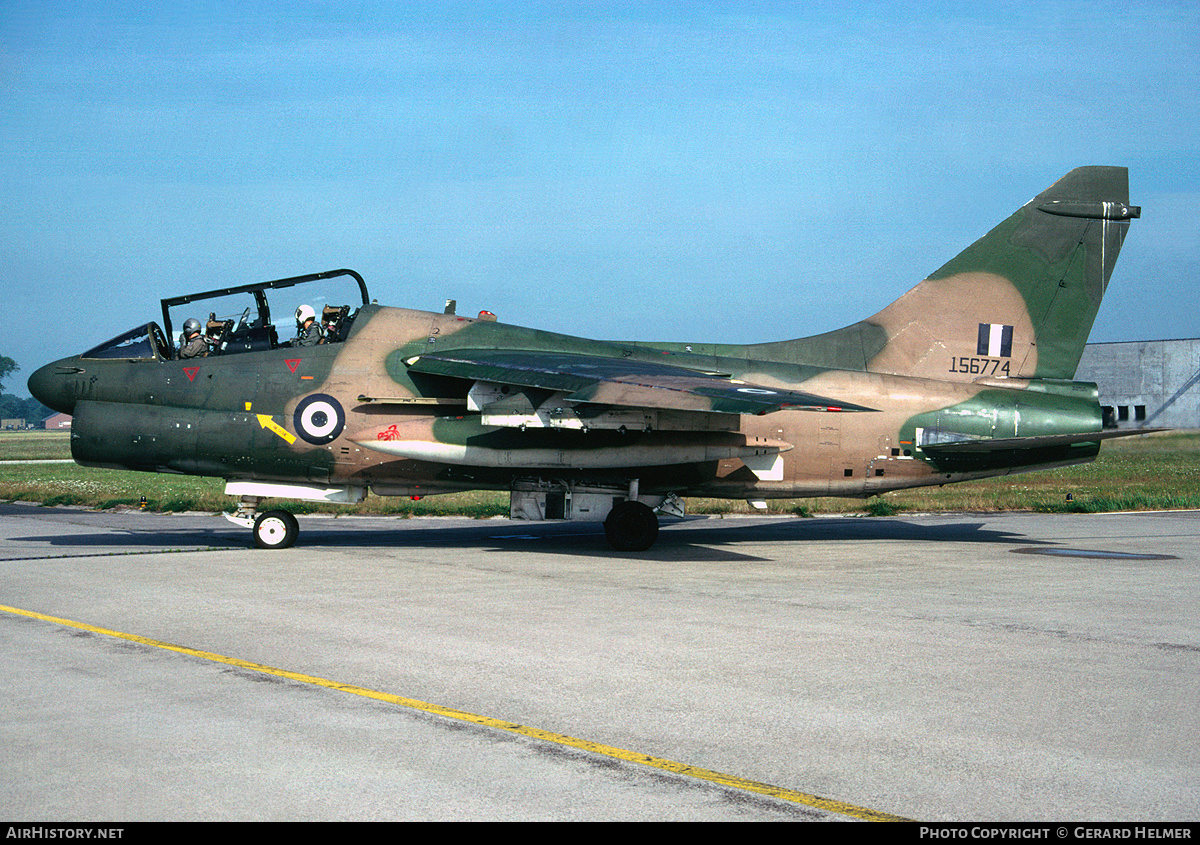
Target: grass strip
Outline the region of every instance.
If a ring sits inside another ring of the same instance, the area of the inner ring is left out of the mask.
[[[1200,432],[1175,432],[1107,442],[1092,464],[950,485],[898,491],[867,500],[826,498],[768,500],[767,513],[806,516],[855,512],[883,516],[909,511],[942,512],[1033,511],[1051,513],[1093,513],[1106,511],[1200,509]],[[74,464],[4,463],[0,465],[0,500],[109,509],[139,507],[143,496],[150,511],[233,511],[235,500],[225,495],[223,479],[84,468]],[[461,516],[483,518],[508,514],[508,494],[503,491],[475,491],[420,498],[368,496],[362,504],[347,506],[301,501],[272,500],[272,506],[282,506],[296,513],[328,512],[412,516]],[[69,434],[59,432],[0,432],[0,461],[69,459]],[[686,502],[689,513],[728,515],[760,513],[743,500],[691,498]]]

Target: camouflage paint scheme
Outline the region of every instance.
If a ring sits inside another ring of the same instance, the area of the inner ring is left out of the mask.
[[[217,476],[234,482],[290,484],[318,499],[340,490],[352,500],[368,488],[384,495],[419,495],[469,489],[512,489],[517,484],[630,490],[632,496],[696,495],[735,498],[855,496],[1090,461],[1103,438],[1096,386],[1071,382],[1131,219],[1141,211],[1129,205],[1125,168],[1087,167],[1072,171],[901,298],[866,320],[813,338],[749,345],[593,341],[483,319],[363,304],[344,341],[303,348],[283,347],[179,361],[151,325],[151,354],[136,359],[72,357],[44,367],[30,378],[30,391],[46,405],[74,415],[72,454],[80,464]]]

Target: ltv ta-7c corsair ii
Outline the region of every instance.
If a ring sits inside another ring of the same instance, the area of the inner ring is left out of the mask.
[[[162,326],[152,321],[82,354],[41,367],[28,381],[31,393],[54,410],[73,414],[72,455],[81,465],[223,477],[240,504],[234,520],[251,528],[258,546],[284,548],[296,541],[297,521],[282,509],[258,513],[262,498],[287,497],[353,504],[367,494],[418,496],[471,489],[510,490],[512,517],[603,521],[608,539],[619,550],[646,550],[658,536],[658,513],[681,516],[683,496],[764,499],[823,496],[859,496],[1091,461],[1104,438],[1129,432],[1104,432],[1096,385],[1071,381],[1132,217],[1126,168],[1085,166],[1069,173],[913,289],[872,317],[836,331],[802,339],[747,345],[596,341],[504,324],[484,311],[476,318],[375,305],[358,273],[345,269],[162,300]],[[173,317],[210,312],[206,327],[189,319],[191,343],[171,344]],[[293,311],[322,325],[289,343]],[[285,332],[272,321],[272,307],[287,315]],[[331,293],[334,282],[348,283],[353,295]]]

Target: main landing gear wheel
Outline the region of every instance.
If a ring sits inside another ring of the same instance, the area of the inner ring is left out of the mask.
[[[261,513],[255,520],[253,528],[253,535],[255,544],[258,548],[269,549],[284,549],[293,545],[298,535],[299,528],[297,519],[289,512],[278,510]]]
[[[659,528],[658,518],[652,509],[646,505],[636,501],[625,500],[616,504],[604,521],[605,534],[611,546],[618,551],[643,551],[649,548],[656,540]]]

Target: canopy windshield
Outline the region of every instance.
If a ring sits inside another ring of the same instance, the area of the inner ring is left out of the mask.
[[[122,359],[163,359],[171,355],[163,333],[157,323],[152,322],[131,329],[106,342],[99,345],[80,356],[84,358],[103,359],[111,358]]]

